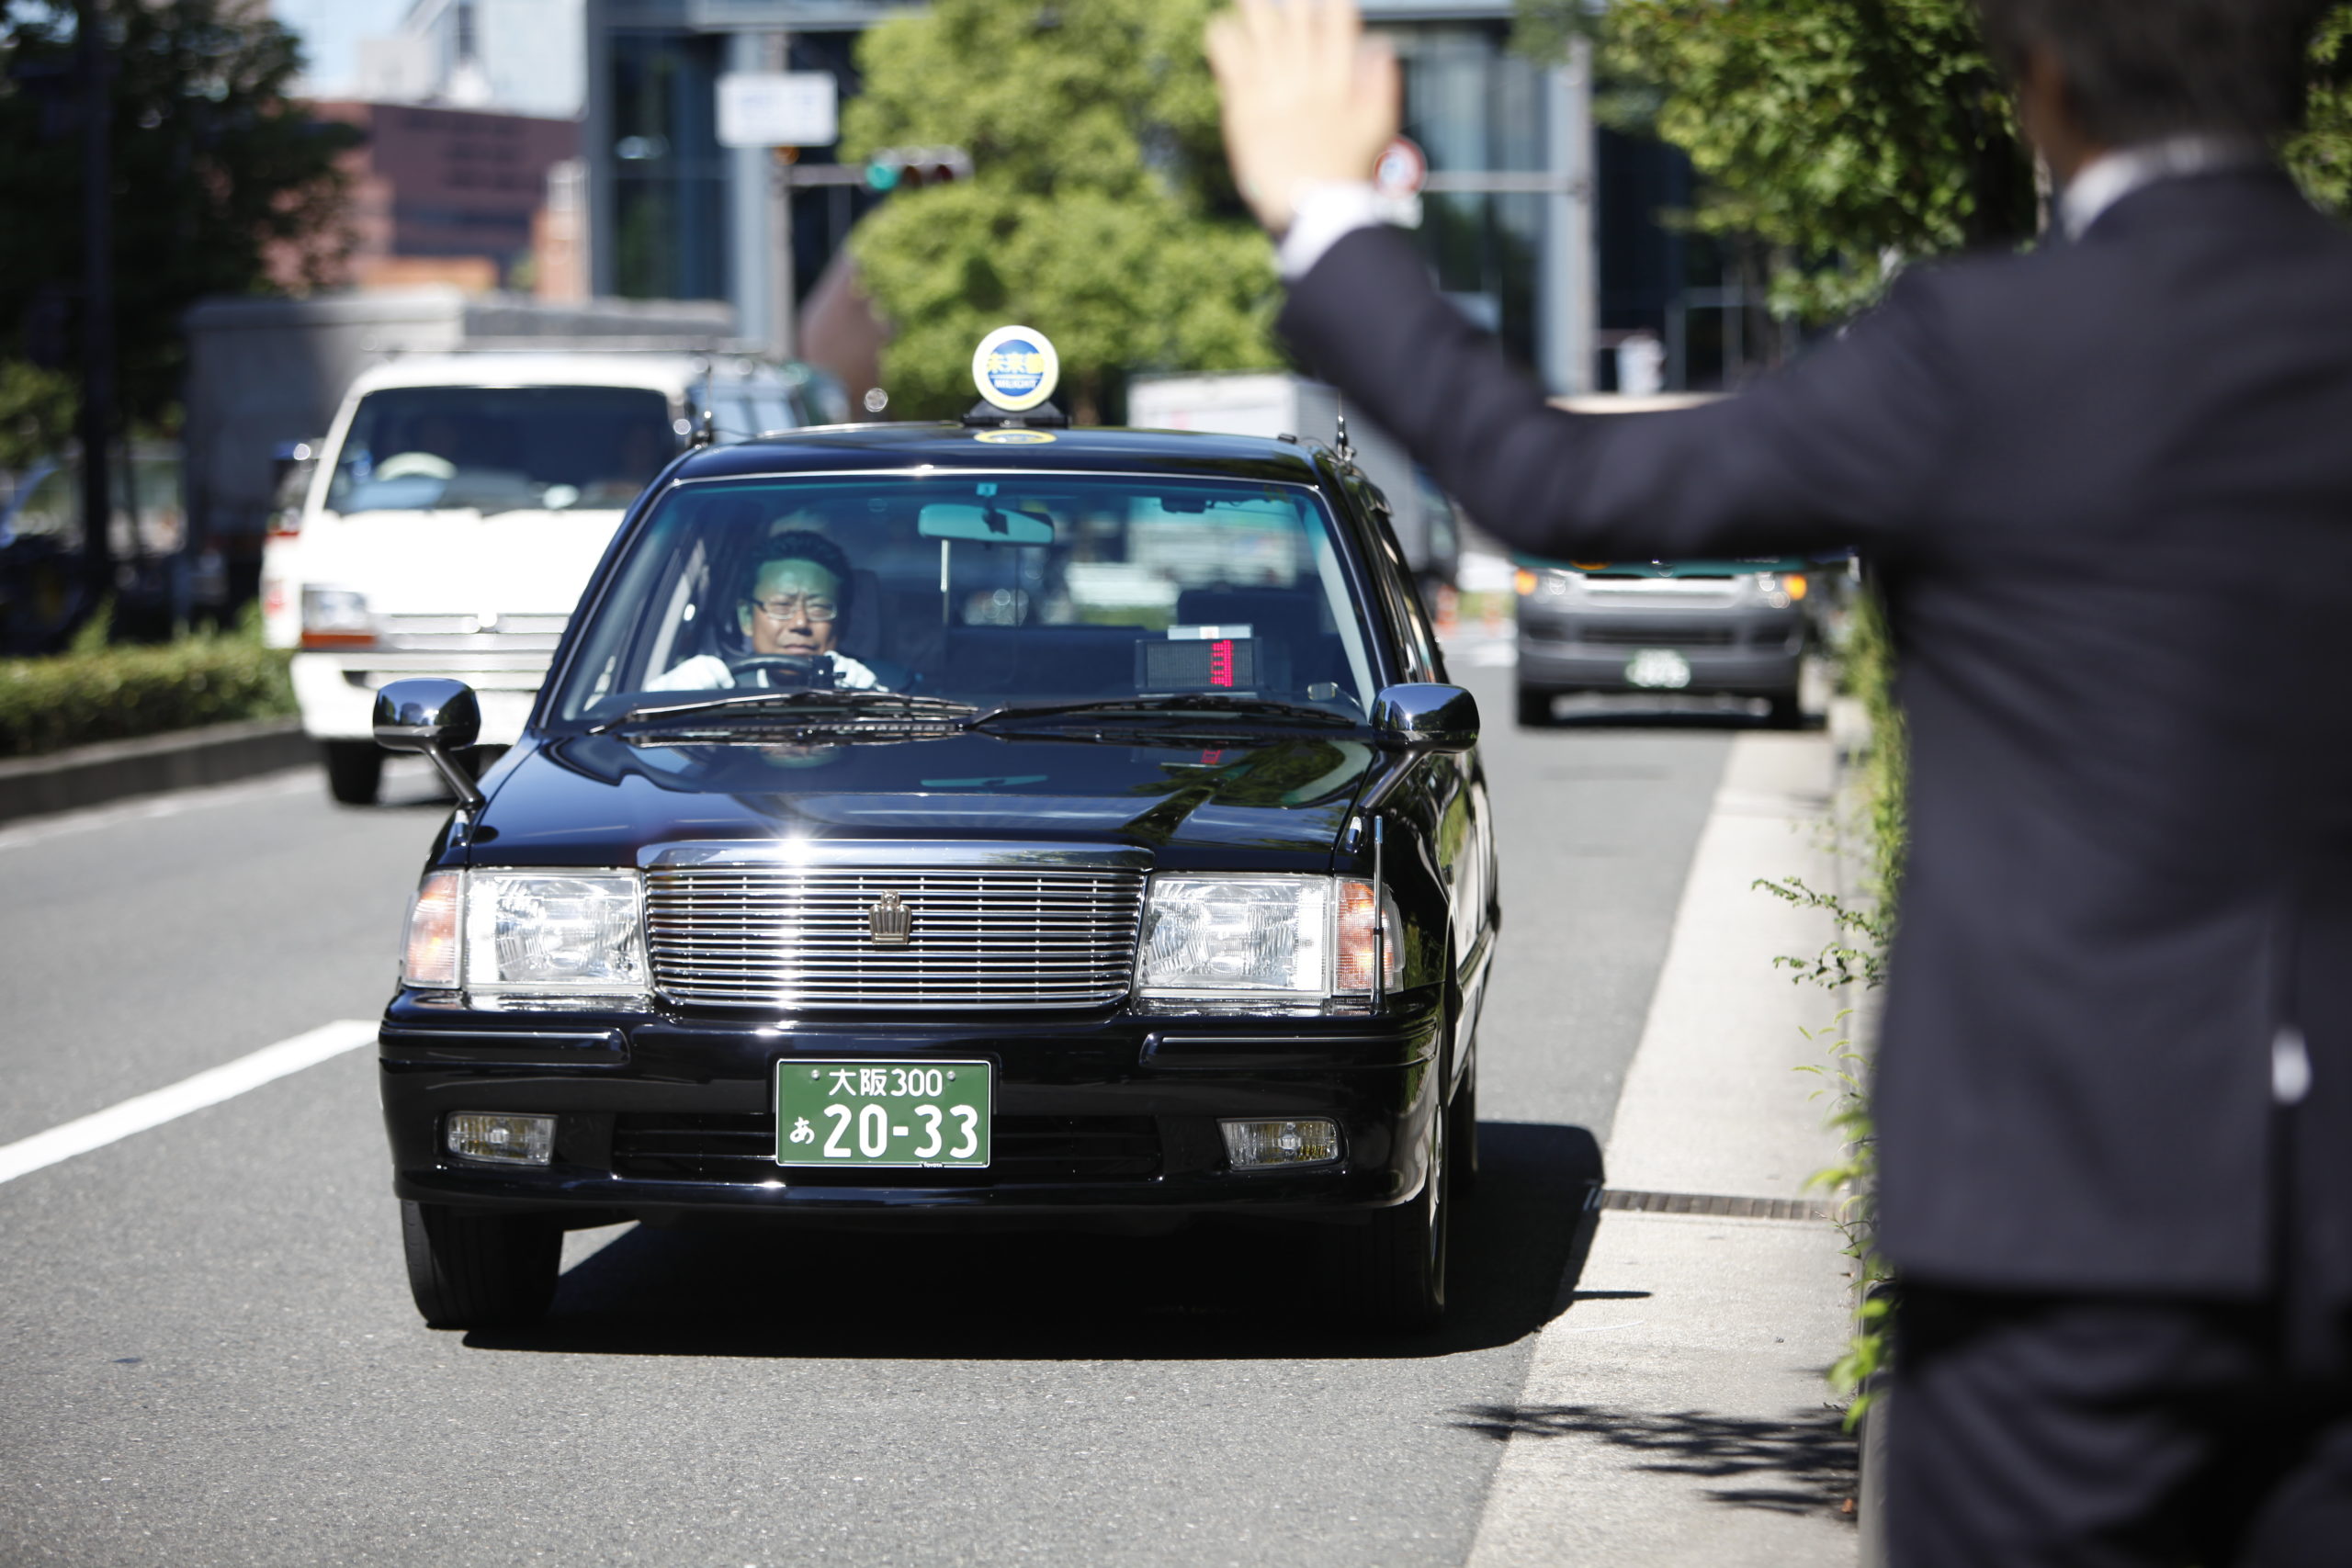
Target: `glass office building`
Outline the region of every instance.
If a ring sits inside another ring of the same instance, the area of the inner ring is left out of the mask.
[[[1425,150],[1431,166],[1418,237],[1440,286],[1469,316],[1498,332],[1513,356],[1558,393],[1611,387],[1610,347],[1628,331],[1651,331],[1668,344],[1668,385],[1719,385],[1738,367],[1723,354],[1722,309],[1704,303],[1723,289],[1677,232],[1659,224],[1659,209],[1687,199],[1688,168],[1675,153],[1593,131],[1585,72],[1543,67],[1510,52],[1511,0],[1363,0],[1371,24],[1394,39],[1404,66],[1407,130]],[[778,199],[768,154],[718,145],[715,87],[722,72],[782,68],[831,71],[845,99],[856,93],[855,41],[867,26],[914,6],[904,0],[588,0],[589,97],[586,124],[596,291],[631,297],[730,299],[746,337],[771,338],[770,202]],[[874,197],[855,186],[793,190],[793,273],[802,299]],[[806,162],[831,162],[833,148],[803,150]],[[778,58],[779,34],[789,35],[789,61]]]

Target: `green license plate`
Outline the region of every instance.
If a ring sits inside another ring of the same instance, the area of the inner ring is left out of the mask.
[[[992,1067],[985,1061],[787,1060],[778,1063],[776,1086],[777,1130],[776,1164],[788,1167],[852,1168],[985,1168],[990,1161]]]

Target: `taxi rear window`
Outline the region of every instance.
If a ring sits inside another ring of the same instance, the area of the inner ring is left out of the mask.
[[[872,686],[983,703],[1215,693],[1306,703],[1361,716],[1374,690],[1365,632],[1342,564],[1333,523],[1312,491],[1295,486],[1103,475],[942,474],[707,482],[676,487],[638,532],[556,697],[558,722],[593,722],[655,695],[781,684]]]

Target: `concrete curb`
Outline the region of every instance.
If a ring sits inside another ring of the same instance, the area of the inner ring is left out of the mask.
[[[130,796],[213,785],[316,761],[318,744],[302,733],[299,718],[287,717],[229,723],[123,740],[103,742],[37,757],[0,761],[0,821],[99,805]]]
[[[1469,1568],[1556,1568],[1594,1563],[1663,1568],[1854,1568],[1857,1534],[1841,1506],[1853,1494],[1852,1450],[1821,1378],[1851,1333],[1845,1239],[1808,1178],[1841,1152],[1803,1068],[1824,1061],[1824,1043],[1806,1038],[1831,1021],[1841,1000],[1816,987],[1794,986],[1776,957],[1815,953],[1835,931],[1825,915],[1768,897],[1754,884],[1798,875],[1816,888],[1838,886],[1828,832],[1835,766],[1830,736],[1749,731],[1735,739],[1707,821],[1697,840],[1637,1049],[1625,1068],[1606,1149],[1599,1219],[1566,1308],[1539,1329],[1518,1397],[1491,1415],[1509,1433],[1468,1558]]]

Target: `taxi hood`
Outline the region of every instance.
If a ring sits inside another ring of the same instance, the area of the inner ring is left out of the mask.
[[[1148,735],[1097,740],[964,734],[944,739],[637,746],[609,734],[525,742],[483,782],[491,798],[471,838],[477,864],[629,866],[652,846],[683,841],[841,837],[1105,843],[1149,848],[1161,866],[1325,870],[1355,797],[1380,754],[1365,739],[1283,735],[1154,745]]]

